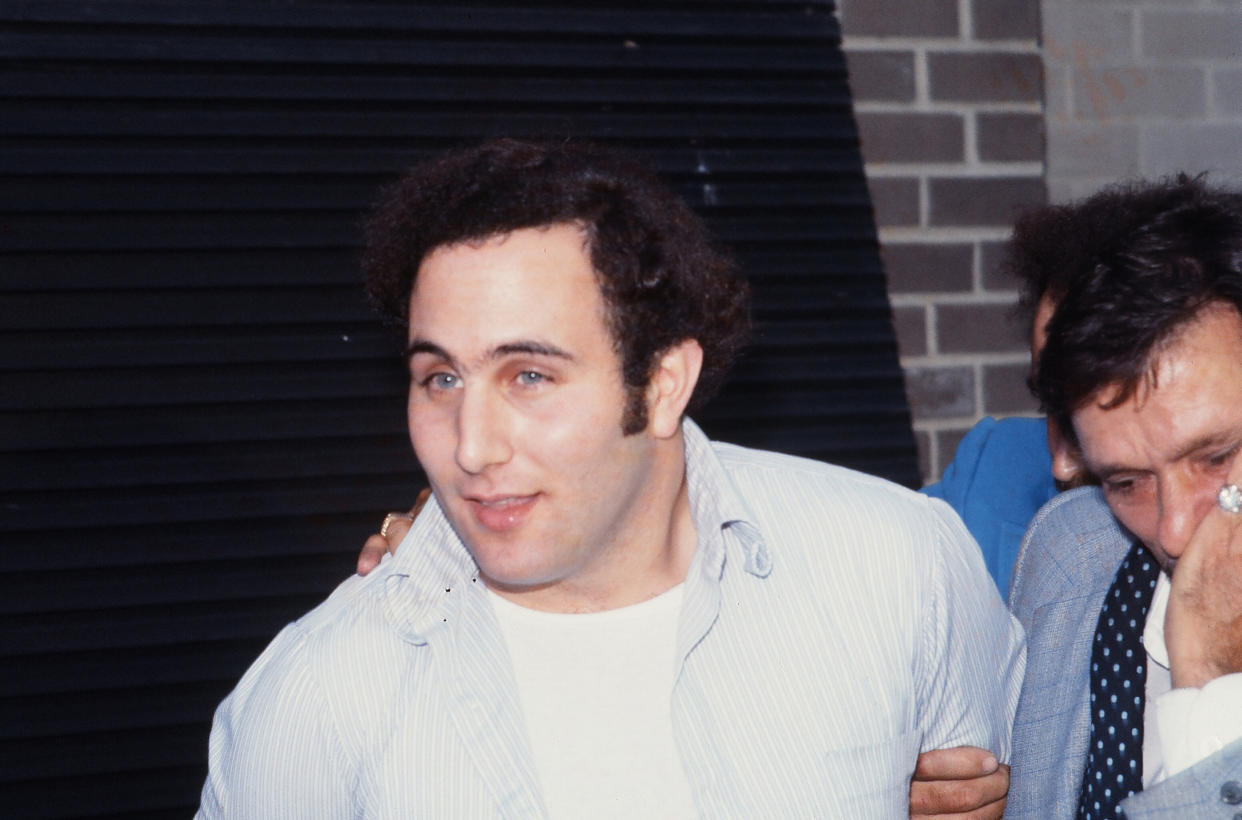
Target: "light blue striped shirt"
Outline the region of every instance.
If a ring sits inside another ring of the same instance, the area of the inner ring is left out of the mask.
[[[948,506],[874,477],[803,459],[709,442],[694,424],[686,421],[687,480],[699,544],[687,576],[678,632],[678,670],[671,696],[674,737],[699,814],[709,817],[906,817],[910,774],[920,751],[966,744],[989,748],[1004,762],[1024,667],[1022,632],[1000,600],[971,537]],[[544,810],[505,644],[474,564],[437,506],[430,503],[393,558],[365,578],[351,577],[317,608],[279,634],[216,711],[199,816],[264,818],[409,817],[540,817]]]

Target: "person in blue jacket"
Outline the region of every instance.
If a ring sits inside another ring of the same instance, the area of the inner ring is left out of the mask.
[[[923,488],[924,494],[944,500],[957,512],[979,544],[988,570],[1003,597],[1007,596],[1009,577],[1025,530],[1038,509],[1059,492],[1052,474],[1052,459],[1047,441],[1047,426],[1043,418],[1008,418],[999,420],[987,416],[974,425],[960,443],[953,460],[945,470],[940,481]]]
[[[1007,597],[1011,572],[1025,531],[1037,511],[1060,491],[1086,482],[1076,452],[1069,446],[1054,422],[1043,418],[1014,417],[999,420],[986,416],[966,433],[940,480],[923,488],[922,493],[944,500],[958,513],[980,546],[988,570],[1003,597]],[[1034,365],[1047,340],[1046,326],[1063,294],[1083,267],[1086,250],[1081,247],[1038,248],[1010,246],[1007,265],[1009,273],[1022,282],[1022,304],[1031,314],[1031,358]],[[1105,216],[1087,212],[1084,217],[1098,222]]]

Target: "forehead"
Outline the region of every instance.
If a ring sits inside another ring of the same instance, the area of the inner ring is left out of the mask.
[[[545,227],[522,229],[478,241],[457,243],[436,248],[422,260],[410,295],[409,337],[427,336],[438,342],[452,340],[476,344],[488,339],[522,339],[606,331],[601,291],[590,259],[586,233],[574,224],[558,224]]]
[[[1106,466],[1145,466],[1129,462],[1175,460],[1197,444],[1242,435],[1242,317],[1230,306],[1212,306],[1204,309],[1154,355],[1153,365],[1132,396],[1115,408],[1103,409],[1118,392],[1117,385],[1099,390],[1088,403],[1074,412],[1073,421],[1085,457],[1093,471]]]

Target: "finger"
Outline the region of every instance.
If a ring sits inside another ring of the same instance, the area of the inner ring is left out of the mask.
[[[359,575],[365,576],[379,564],[384,556],[389,550],[387,540],[382,536],[375,534],[367,538],[357,559],[356,570]]]
[[[423,488],[418,494],[414,504],[410,511],[411,516],[415,518],[419,514],[429,498],[431,494],[430,488]]]
[[[1242,515],[1225,510],[1214,495],[1206,512],[1200,520],[1177,561],[1178,571],[1173,574],[1175,585],[1180,574],[1182,583],[1178,585],[1183,587],[1187,581],[1198,578],[1206,565],[1211,562],[1213,556],[1223,557],[1238,550],[1237,536],[1242,525]],[[1235,461],[1227,479],[1220,489],[1233,485],[1242,486],[1242,465]]]
[[[913,808],[910,816],[912,820],[1002,820],[1007,800],[1003,798],[970,811],[933,814],[922,814],[914,813]]]
[[[1242,514],[1224,510],[1213,496],[1211,506],[1203,516],[1178,559],[1172,575],[1172,585],[1164,621],[1164,640],[1168,649],[1171,678],[1174,688],[1200,688],[1221,675],[1242,671],[1242,566]],[[1236,459],[1228,474],[1225,487],[1241,482],[1239,464]]]
[[[919,755],[913,777],[916,780],[945,780],[974,778],[993,773],[998,769],[998,760],[989,750],[968,746],[962,746],[953,748],[932,750]]]
[[[1009,772],[1007,766],[1000,766],[993,772],[984,776],[966,779],[927,781],[911,781],[910,808],[912,816],[937,817],[987,817],[999,806],[1002,811],[1009,786]]]

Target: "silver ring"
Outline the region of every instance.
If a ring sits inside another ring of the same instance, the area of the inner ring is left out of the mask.
[[[1242,492],[1236,484],[1228,484],[1221,487],[1218,493],[1217,502],[1219,507],[1224,511],[1233,514],[1242,513]]]
[[[390,512],[385,516],[380,529],[380,536],[387,538],[389,528],[394,519],[413,521],[414,516],[408,513]]]

